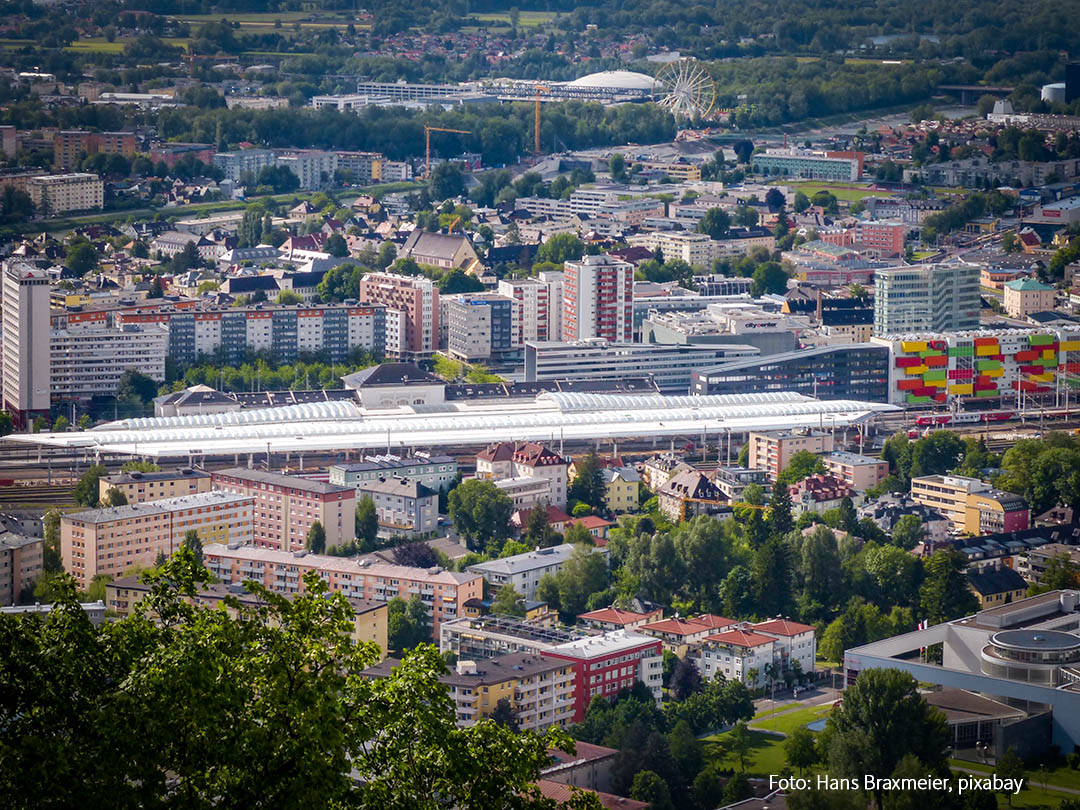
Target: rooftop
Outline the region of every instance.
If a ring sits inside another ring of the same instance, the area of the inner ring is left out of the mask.
[[[589,636],[553,646],[548,650],[552,654],[559,654],[578,659],[590,659],[603,657],[659,643],[658,639],[643,634],[621,629],[594,636]]]
[[[479,563],[469,566],[467,570],[483,574],[501,574],[509,576],[524,572],[556,565],[562,565],[570,556],[574,548],[573,544],[565,543],[555,546],[536,550],[499,559]]]
[[[126,484],[142,481],[151,482],[171,480],[183,478],[199,479],[211,477],[209,473],[191,468],[180,468],[182,469],[165,470],[150,472],[133,471],[104,476],[100,479],[109,484]]]
[[[771,637],[739,629],[728,631],[706,636],[706,641],[748,648],[774,643],[775,639]]]
[[[252,482],[320,494],[328,494],[355,491],[352,487],[339,486],[298,476],[281,474],[240,467],[213,471],[214,478],[223,477],[230,477]]]
[[[646,620],[651,614],[639,613],[612,607],[607,607],[578,615],[579,620],[611,624],[626,625]]]
[[[153,501],[101,509],[95,509],[64,515],[62,519],[94,524],[107,523],[134,518],[217,505],[228,505],[254,502],[252,496],[241,495],[218,491],[212,491]]]
[[[808,632],[814,632],[815,627],[779,618],[754,624],[750,627],[755,631],[789,637],[796,636]]]

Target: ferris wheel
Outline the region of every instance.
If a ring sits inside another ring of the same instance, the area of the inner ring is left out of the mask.
[[[690,119],[707,117],[714,107],[716,99],[716,88],[713,79],[702,67],[691,60],[683,59],[666,64],[656,77],[656,85],[657,102],[669,110],[676,119],[681,118]]]

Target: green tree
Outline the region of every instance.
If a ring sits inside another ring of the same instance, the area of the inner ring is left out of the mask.
[[[818,753],[816,749],[812,732],[806,727],[801,727],[792,731],[787,737],[784,744],[785,754],[788,764],[792,767],[797,769],[801,775],[818,761]]]
[[[200,537],[198,531],[194,529],[186,530],[182,543],[182,547],[190,552],[197,563],[201,565],[203,560],[203,545]]]
[[[491,544],[498,545],[508,536],[510,519],[513,509],[511,499],[490,480],[468,479],[449,492],[448,503],[450,516],[456,530],[471,543],[469,547],[480,552]]]
[[[793,603],[793,578],[791,550],[786,541],[780,535],[774,535],[755,552],[752,569],[754,582],[756,587],[756,601],[760,614],[767,616],[788,615]]]
[[[807,599],[825,605],[831,605],[840,589],[843,573],[835,534],[826,527],[819,524],[803,542],[801,566],[804,594]]]
[[[11,415],[6,411],[0,411],[0,437],[8,435],[14,432],[14,425]]]
[[[431,636],[428,612],[418,594],[413,594],[407,602],[396,596],[388,602],[388,643],[390,648],[399,651],[409,649],[430,640]]]
[[[53,610],[47,616],[0,617],[0,634],[7,654],[0,661],[0,691],[5,697],[0,728],[0,795],[21,797],[16,804],[28,810],[62,807],[162,807],[180,802],[186,807],[353,807],[362,810],[391,807],[484,809],[504,806],[509,795],[522,810],[552,810],[554,803],[539,796],[534,784],[548,760],[548,747],[573,751],[573,743],[561,729],[541,735],[514,732],[489,721],[458,729],[453,701],[438,677],[446,667],[434,647],[426,644],[411,653],[383,680],[355,676],[381,657],[376,645],[351,639],[353,608],[314,574],[306,575],[303,592],[290,599],[250,583],[259,605],[234,604],[232,611],[208,609],[188,599],[209,576],[184,548],[157,571],[145,573],[151,587],[136,615],[95,628],[85,616],[70,578],[61,578]],[[593,797],[575,800],[574,810],[600,807]],[[48,746],[28,746],[26,740],[48,740]]]
[[[89,429],[93,425],[93,421],[89,414],[90,413],[83,413],[77,421],[77,426],[79,430],[84,431]]]
[[[306,536],[305,547],[313,553],[320,554],[324,553],[326,549],[326,533],[321,521],[317,520],[312,523]]]
[[[893,774],[902,759],[909,754],[914,755],[930,773],[945,768],[945,753],[949,740],[948,726],[943,714],[928,704],[918,692],[918,684],[910,674],[890,669],[862,670],[855,683],[846,690],[842,703],[831,712],[820,742],[821,750],[828,752],[831,775],[849,777],[871,775],[882,779]],[[876,808],[882,810],[884,791],[876,788],[872,793]]]
[[[490,716],[492,721],[497,725],[501,726],[515,732],[519,730],[517,715],[515,710],[510,701],[506,698],[500,698]]]
[[[48,420],[43,416],[38,416],[33,421],[31,428],[31,432],[36,434],[48,430],[49,426]]]
[[[327,239],[323,247],[324,251],[335,257],[341,258],[349,255],[349,250],[348,245],[344,237],[338,233],[333,233]]]
[[[620,183],[626,181],[626,163],[624,155],[615,151],[609,158],[609,170],[611,177],[614,182]]]
[[[705,214],[698,223],[695,229],[696,232],[705,234],[715,240],[723,240],[728,234],[731,223],[730,216],[721,208],[712,208],[707,210]]]
[[[128,501],[126,494],[121,490],[115,487],[110,487],[106,492],[104,503],[106,507],[115,507],[127,505]]]
[[[356,506],[354,521],[356,538],[361,542],[363,550],[374,550],[379,526],[377,512],[373,499],[368,495],[363,495]]]
[[[1023,760],[1017,755],[1014,749],[1010,747],[999,759],[993,773],[1002,780],[1023,780],[1025,772]],[[1012,807],[1012,792],[1007,790],[1005,792],[1009,807]]]
[[[787,486],[773,486],[773,490],[769,503],[769,530],[774,535],[783,535],[795,528],[791,513],[791,497]]]
[[[933,625],[974,613],[978,608],[978,602],[969,588],[965,574],[967,559],[959,552],[952,548],[934,552],[925,563],[926,576],[920,592],[920,604],[924,614]]]
[[[925,538],[926,532],[921,520],[916,515],[903,515],[894,526],[891,538],[893,544],[907,551],[912,549]]]
[[[143,460],[130,460],[123,463],[120,468],[121,472],[134,472],[134,471],[147,473],[152,472],[159,472],[161,469],[159,465],[155,463]]]
[[[512,584],[507,584],[500,588],[491,604],[490,613],[522,617],[526,615],[524,597],[518,593]]]
[[[435,166],[431,171],[429,182],[430,195],[433,200],[443,200],[463,196],[466,190],[464,174],[458,164],[450,161],[445,161]]]
[[[546,505],[538,504],[528,514],[522,534],[523,539],[529,546],[534,547],[546,548],[555,544],[556,534],[548,522]]]
[[[948,473],[959,464],[965,453],[964,441],[953,431],[936,431],[929,436],[921,438],[915,442],[912,451],[911,477]]]
[[[107,474],[106,468],[102,465],[94,465],[86,470],[73,490],[73,498],[77,504],[91,508],[96,507],[99,501],[99,481],[102,476]]]
[[[598,459],[594,451],[589,451],[576,467],[576,472],[568,493],[570,498],[583,502],[595,508],[600,509],[604,508],[606,499],[606,487],[603,480]]]
[[[52,432],[57,433],[66,431],[70,426],[70,422],[66,416],[60,414],[54,422],[52,428]]]
[[[810,201],[806,194],[800,190],[796,192],[793,204],[793,208],[795,212],[800,214],[806,211],[810,206]]]
[[[377,264],[382,270],[388,267],[394,262],[397,257],[397,249],[395,244],[391,241],[385,241],[380,246],[377,256]]]
[[[821,457],[808,451],[802,450],[793,454],[785,468],[781,470],[776,480],[776,485],[790,485],[802,480],[811,475],[826,473],[826,469]]]
[[[630,793],[631,798],[648,803],[650,810],[675,810],[669,786],[660,775],[650,770],[642,770],[634,775]]]
[[[760,264],[754,271],[751,277],[752,281],[750,291],[752,296],[756,297],[768,294],[783,294],[787,289],[788,274],[779,263],[770,261]]]
[[[57,573],[63,570],[61,554],[61,512],[54,507],[46,511],[42,518],[43,528],[43,571],[47,574]]]
[[[303,303],[303,297],[299,294],[291,290],[286,289],[279,292],[276,298],[276,303],[282,306],[294,306]]]
[[[537,248],[536,257],[536,263],[545,262],[560,265],[567,261],[574,261],[581,259],[585,251],[585,245],[576,235],[569,233],[560,233],[552,236]]]
[[[68,246],[65,252],[65,266],[75,275],[80,277],[85,275],[97,266],[99,257],[97,250],[88,241],[80,240]]]
[[[591,594],[604,590],[608,583],[608,574],[607,565],[602,555],[594,552],[593,546],[576,543],[566,562],[555,576],[559,594],[558,603],[560,612],[575,616],[585,611],[588,598]]]
[[[753,746],[753,740],[745,721],[740,721],[734,726],[729,734],[728,744],[730,753],[735,759],[741,772],[745,774],[747,765]]]

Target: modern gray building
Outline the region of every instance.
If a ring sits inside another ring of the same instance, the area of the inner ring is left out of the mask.
[[[249,173],[257,176],[263,167],[276,165],[276,159],[273,151],[261,149],[244,149],[234,152],[228,152],[216,153],[213,157],[213,166],[222,170],[226,178],[235,182],[239,182],[245,174]]]
[[[951,263],[950,264],[918,265],[880,269],[875,272],[874,321],[874,334],[879,336],[929,332],[947,332],[978,328],[980,315],[980,267],[974,264]]]
[[[652,379],[661,391],[684,393],[688,391],[695,370],[729,359],[759,357],[760,351],[756,347],[741,344],[703,345],[612,343],[602,338],[573,342],[525,342],[525,381],[530,382],[556,380],[592,380],[617,381],[632,377]]]
[[[374,480],[359,483],[356,488],[357,497],[370,497],[374,503],[381,531],[390,535],[427,535],[437,531],[438,513],[438,495],[436,491],[417,481],[394,477],[381,477]]]

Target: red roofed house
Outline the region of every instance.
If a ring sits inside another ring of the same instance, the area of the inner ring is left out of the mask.
[[[541,478],[550,480],[551,505],[565,507],[567,499],[568,461],[539,443],[533,442],[514,443],[510,442],[500,442],[477,454],[477,478],[497,480],[526,477]]]
[[[780,618],[749,625],[753,632],[775,638],[774,651],[774,661],[781,673],[795,669],[804,673],[814,672],[816,657],[816,640],[815,629],[811,626]]]
[[[587,791],[595,794],[603,807],[607,810],[648,810],[649,803],[619,796],[612,794],[595,791]],[[568,785],[546,779],[540,779],[536,783],[543,795],[547,798],[552,799],[560,805],[569,801],[574,795],[575,789]]]
[[[708,680],[721,674],[726,678],[740,681],[752,689],[766,685],[765,666],[774,663],[774,650],[776,641],[774,637],[741,629],[735,629],[710,635],[703,639],[701,646],[689,654],[690,659],[696,664],[703,679]]]
[[[738,621],[714,614],[700,614],[692,619],[693,621],[709,626],[712,633],[718,633],[736,627],[739,623]]]
[[[610,527],[616,525],[613,521],[609,521],[598,516],[590,515],[574,519],[565,527],[567,528],[576,524],[580,524],[586,528],[596,541],[596,545],[601,546],[605,545]]]
[[[685,657],[689,648],[715,631],[707,624],[698,622],[692,619],[682,619],[676,617],[646,624],[639,628],[639,632],[662,639],[664,649],[668,649],[680,657]]]
[[[605,631],[623,629],[634,629],[651,622],[662,619],[662,610],[657,610],[646,613],[641,613],[612,607],[608,607],[580,614],[578,618],[588,626]]]
[[[789,488],[794,515],[800,515],[806,512],[821,514],[831,509],[837,508],[845,497],[853,498],[856,494],[854,488],[841,479],[829,474],[818,474],[807,477]]]
[[[566,527],[572,520],[571,516],[565,513],[563,510],[551,505],[546,505],[547,524],[556,532],[563,533]],[[513,513],[510,520],[511,524],[520,530],[526,527],[531,509],[520,509]]]

